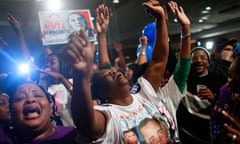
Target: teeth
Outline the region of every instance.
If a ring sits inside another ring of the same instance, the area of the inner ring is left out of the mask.
[[[30,114],[40,114],[40,112],[38,110],[34,109],[29,109],[31,110],[26,110],[24,111],[24,115],[26,115],[26,116]]]
[[[24,115],[28,117],[26,118],[35,118],[39,116],[40,115],[36,112],[32,112],[34,113],[29,113],[26,115]]]

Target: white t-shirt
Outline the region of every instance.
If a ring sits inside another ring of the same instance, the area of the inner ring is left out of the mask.
[[[58,84],[54,84],[49,86],[47,90],[50,94],[54,96],[57,105],[58,104],[62,106],[58,106],[58,108],[57,112],[58,112],[60,116],[64,126],[75,126],[72,119],[71,112],[71,95],[68,90],[64,85],[65,84],[60,83]],[[71,78],[69,81],[72,82]]]
[[[179,105],[182,99],[186,94],[186,87],[183,93],[181,93],[172,75],[169,80],[167,84],[162,88],[162,94],[163,92],[161,99],[163,103],[166,107],[167,109],[173,117],[176,125],[176,129],[174,134],[174,138],[179,139],[178,129],[177,125],[176,112]]]
[[[124,144],[123,132],[132,129],[136,130],[135,132],[140,136],[139,141],[141,142],[143,141],[138,130],[138,126],[141,121],[145,118],[151,118],[154,116],[160,117],[167,122],[169,128],[175,129],[174,121],[171,115],[167,110],[167,109],[162,102],[161,99],[163,93],[160,88],[157,94],[148,81],[142,77],[140,77],[137,84],[132,88],[133,103],[127,106],[113,105],[115,104],[98,105],[93,108],[102,112],[106,115],[107,121],[107,125],[106,130],[104,135],[96,141],[96,143],[111,144]]]

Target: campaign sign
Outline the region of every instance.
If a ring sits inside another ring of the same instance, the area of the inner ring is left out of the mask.
[[[90,10],[86,9],[82,10],[74,10],[54,11],[40,11],[39,14],[40,25],[43,45],[49,45],[64,44],[68,42],[71,37],[72,32],[77,32],[78,34],[80,29],[84,29],[86,32],[88,36],[90,41],[95,41],[96,37],[93,32],[93,24],[91,20],[91,17]]]

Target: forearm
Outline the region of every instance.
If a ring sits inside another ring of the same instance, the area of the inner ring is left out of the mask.
[[[86,136],[87,135],[91,136],[90,135],[93,129],[94,121],[94,112],[92,99],[91,94],[90,86],[90,82],[88,78],[80,76],[80,74],[76,75],[75,74],[73,81],[73,89],[71,105],[72,114],[73,120],[78,129],[80,133]]]
[[[99,64],[100,68],[102,66],[109,65],[110,63],[110,59],[108,54],[107,43],[106,33],[102,34],[101,32],[99,35],[98,33],[99,47]]]
[[[144,78],[148,80],[152,85],[155,90],[158,90],[159,87],[164,73],[165,72],[168,56],[169,49],[168,42],[168,37],[167,26],[165,18],[167,17],[163,16],[162,17],[157,19],[156,24],[156,37],[155,46],[153,51],[152,60],[149,65],[145,73],[144,74]]]
[[[190,60],[191,54],[190,56],[191,46],[191,41],[190,28],[190,24],[181,24],[182,31],[181,32],[181,38],[180,51],[180,55],[173,74],[174,74],[174,79],[181,93],[183,93],[184,90],[186,85],[188,76],[190,71],[190,66],[191,58]]]
[[[186,24],[181,26],[182,27],[181,36],[181,43],[180,47],[181,47],[180,55],[184,58],[190,58],[191,45],[191,41],[190,24]]]
[[[169,50],[168,35],[167,24],[164,16],[159,19],[159,17],[156,21],[156,36],[155,45],[153,51],[152,57],[152,61],[154,61],[158,63],[160,62],[165,64],[165,66],[166,66],[168,55]]]
[[[189,73],[190,72],[191,60],[190,58],[185,58],[180,55],[178,59],[178,61],[175,67],[173,74],[174,77],[173,77],[181,93],[183,93],[184,89],[185,89]]]
[[[135,60],[135,64],[140,65],[141,65],[147,62],[146,48],[146,46],[142,46],[142,47],[140,51],[139,56],[138,55],[136,62]]]
[[[25,40],[24,35],[22,31],[23,30],[19,30],[17,33],[18,38],[20,45],[21,50],[23,55],[26,60],[29,60],[31,56],[28,48]]]

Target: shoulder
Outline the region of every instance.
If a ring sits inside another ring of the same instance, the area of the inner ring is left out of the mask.
[[[78,133],[76,128],[68,126],[55,126],[54,129],[55,127],[55,131],[53,135],[49,137],[51,138],[49,139],[58,139],[63,140],[74,139],[77,135]]]
[[[135,94],[139,92],[140,92],[141,88],[140,84],[138,83],[136,83],[132,85],[131,90],[130,89],[131,94]]]
[[[71,143],[72,144],[77,144],[76,139],[76,138],[78,134],[78,133],[77,129],[73,127],[59,126],[54,126],[55,130],[55,132],[50,136],[44,139],[39,140],[35,141],[35,143],[39,143],[50,144],[54,143],[61,144]]]
[[[12,141],[9,137],[5,132],[3,128],[1,126],[0,129],[0,143],[3,144],[1,143],[5,144],[4,143],[8,144],[12,144]]]

